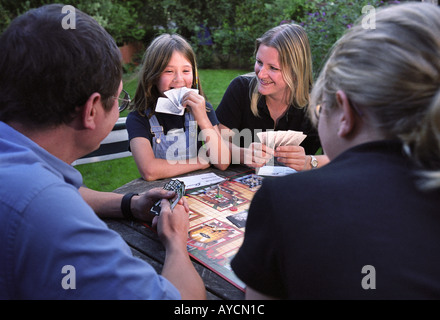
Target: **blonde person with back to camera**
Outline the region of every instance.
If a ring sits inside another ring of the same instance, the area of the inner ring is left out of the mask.
[[[219,122],[212,106],[206,102],[197,72],[196,57],[189,43],[182,37],[176,34],[164,34],[154,39],[145,52],[143,64],[138,85],[132,107],[132,111],[127,118],[127,128],[129,136],[131,150],[141,176],[146,180],[153,180],[171,177],[201,169],[206,169],[212,164],[220,170],[224,170],[229,166],[230,160],[228,147],[221,137],[218,127]],[[169,94],[182,91],[182,95],[176,104],[181,104],[181,114],[172,114],[156,111],[159,104],[167,101],[165,97]]]
[[[246,298],[310,299],[440,299],[440,25],[440,7],[426,3],[406,3],[377,10],[374,29],[363,28],[360,20],[335,44],[312,92],[309,112],[315,118],[324,151],[331,161],[322,168],[271,180],[266,179],[253,199],[249,211],[244,242],[232,263],[233,270],[247,285]]]

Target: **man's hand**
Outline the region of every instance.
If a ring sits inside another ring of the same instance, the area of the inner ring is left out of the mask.
[[[131,209],[134,217],[139,220],[146,222],[151,223],[155,215],[150,214],[150,210],[157,201],[161,199],[173,199],[177,194],[173,191],[168,191],[161,188],[155,188],[143,193],[138,196],[134,196],[131,201]]]
[[[203,281],[190,260],[187,250],[187,245],[189,225],[189,209],[185,198],[181,198],[176,206],[172,210],[168,200],[162,200],[161,205],[161,211],[160,216],[155,218],[153,224],[157,224],[157,228],[159,236],[166,249],[166,256],[164,265],[162,271],[162,275],[170,281],[179,291],[183,299],[206,299],[206,293]]]
[[[160,238],[167,250],[174,248],[178,248],[183,249],[186,253],[186,244],[188,239],[189,221],[189,208],[186,199],[182,198],[172,210],[168,200],[162,200],[161,205],[161,212],[160,216],[155,218],[153,224],[157,229]]]

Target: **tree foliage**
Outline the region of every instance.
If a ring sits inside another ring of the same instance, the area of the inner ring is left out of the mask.
[[[302,0],[158,0],[73,0],[68,3],[93,16],[115,39],[119,45],[127,42],[140,41],[146,46],[157,35],[164,32],[179,33],[191,43],[198,57],[199,66],[206,68],[239,68],[250,69],[253,63],[255,40],[269,29],[281,23],[292,22],[300,24],[306,29],[310,39],[315,70],[319,69],[328,51],[334,43],[354,22],[361,14],[362,7],[367,4],[377,7],[387,3],[400,1],[361,0],[357,1],[342,0],[324,1]],[[29,9],[53,2],[48,0],[30,0],[23,2],[12,0],[3,0],[0,4],[0,31],[4,30],[13,18]]]
[[[318,1],[286,0],[292,4],[284,10],[284,15],[286,19],[299,24],[303,26],[307,33],[310,41],[315,74],[318,73],[326,59],[327,54],[333,45],[362,15],[362,8],[368,4],[376,8],[389,3],[398,3],[401,1],[363,0],[352,1],[348,0]]]
[[[121,45],[125,42],[143,40],[152,27],[147,24],[142,23],[144,17],[150,21],[155,21],[154,16],[150,16],[137,10],[148,2],[142,1],[123,1],[101,0],[90,1],[86,0],[70,0],[69,4],[88,14],[98,21],[114,38],[117,43]],[[0,12],[1,18],[0,30],[3,31],[9,24],[12,19],[32,8],[35,8],[46,4],[53,3],[53,1],[47,0],[30,0],[24,1],[4,0],[0,5]]]

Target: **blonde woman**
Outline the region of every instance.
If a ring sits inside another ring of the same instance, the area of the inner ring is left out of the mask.
[[[426,3],[407,3],[375,11],[375,29],[364,28],[361,20],[342,37],[333,48],[312,92],[310,107],[311,113],[316,119],[323,147],[331,162],[321,169],[265,181],[253,200],[249,212],[244,243],[232,263],[233,270],[248,286],[246,296],[251,298],[318,299],[440,299],[440,22],[440,7]]]
[[[212,106],[206,102],[197,73],[196,59],[192,48],[184,38],[176,34],[164,34],[154,39],[146,51],[138,85],[134,99],[131,113],[127,116],[127,127],[131,150],[141,176],[148,181],[171,177],[209,167],[211,163],[221,170],[225,170],[229,165],[230,161],[228,148],[221,138],[217,119]],[[159,98],[165,96],[164,92],[180,88],[197,89],[198,91],[188,91],[182,98],[181,103],[185,109],[184,115],[180,115],[156,112],[155,108]]]
[[[308,169],[320,167],[329,162],[326,156],[314,156],[320,145],[316,131],[312,126],[306,115],[306,109],[309,99],[309,92],[312,86],[312,63],[308,38],[303,28],[295,24],[284,24],[271,29],[256,41],[256,59],[254,73],[237,77],[232,81],[216,111],[223,137],[229,140],[234,162],[244,163],[252,167],[261,167],[274,156],[277,161],[298,171]],[[274,150],[255,141],[256,132],[269,130],[294,130],[303,132],[308,136],[300,146],[281,146]],[[231,142],[238,139],[233,137],[238,132],[244,142]]]

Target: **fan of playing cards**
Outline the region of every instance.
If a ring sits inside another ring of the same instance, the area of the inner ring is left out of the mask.
[[[169,200],[171,208],[171,209],[175,209],[174,208],[181,198],[185,195],[186,189],[184,182],[181,181],[176,179],[171,179],[168,183],[167,182],[163,188],[166,190],[173,191],[177,194],[176,195],[174,199]],[[151,213],[156,215],[160,215],[161,207],[161,200],[159,200],[150,210]]]
[[[286,131],[269,131],[256,133],[261,143],[273,149],[279,146],[298,146],[307,136],[302,132],[290,130]]]
[[[186,87],[181,87],[183,88],[178,88],[169,90],[164,92],[164,95],[168,98],[161,98],[163,97],[158,98],[158,99],[155,111],[161,113],[165,113],[179,115],[183,115],[185,109],[181,103],[183,97],[186,93],[190,91],[194,91],[198,94],[198,89],[190,89]]]

